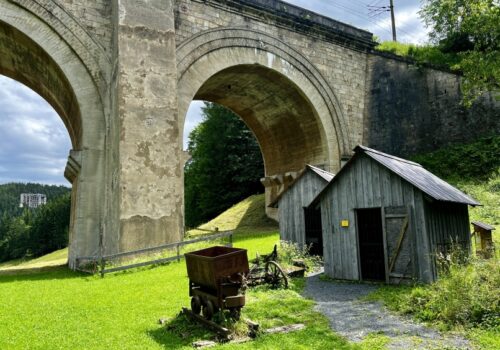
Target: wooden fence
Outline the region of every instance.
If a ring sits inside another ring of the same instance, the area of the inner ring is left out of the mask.
[[[182,241],[154,247],[108,255],[97,257],[83,257],[77,258],[77,266],[79,266],[81,261],[91,261],[99,265],[98,271],[103,278],[105,274],[140,267],[157,264],[160,264],[172,261],[180,261],[180,259],[184,257],[181,253],[181,248],[195,243],[206,242],[219,239],[228,238],[228,242],[226,246],[232,247],[233,239],[233,231],[229,231],[202,237],[190,240]],[[174,250],[175,248],[176,254],[173,256],[140,262],[119,266],[106,268],[107,263],[120,258],[148,253],[158,252],[166,250]]]

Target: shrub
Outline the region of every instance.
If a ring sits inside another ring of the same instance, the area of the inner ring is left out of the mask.
[[[278,252],[278,261],[281,265],[286,266],[290,266],[294,265],[294,261],[302,261],[305,265],[308,270],[314,270],[319,267],[323,265],[323,261],[322,257],[316,256],[310,254],[310,246],[305,245],[301,246],[297,243],[286,241],[280,241],[280,248]]]
[[[389,41],[386,41],[377,46],[376,50],[384,52],[388,52],[415,60],[417,64],[428,64],[448,69],[459,70],[460,68],[460,58],[456,53],[448,52],[444,52],[439,46],[423,45],[419,45],[407,44]]]
[[[428,154],[414,156],[412,159],[420,164],[433,173],[452,182],[459,182],[469,180],[477,181],[486,180],[496,174],[500,168],[500,157],[497,156],[500,152],[500,136],[496,135],[479,139],[471,143],[453,145]]]
[[[419,319],[423,321],[437,321],[447,328],[458,326],[490,328],[500,327],[500,266],[497,259],[485,260],[474,259],[466,264],[461,264],[447,257],[445,262],[441,262],[440,266],[447,266],[441,270],[440,280],[429,286],[420,286],[412,289],[406,298],[402,298],[401,311],[414,314]]]

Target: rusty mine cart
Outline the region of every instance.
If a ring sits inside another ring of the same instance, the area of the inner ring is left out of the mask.
[[[204,317],[209,321],[218,310],[229,310],[231,315],[235,319],[239,319],[241,309],[245,304],[245,295],[246,281],[245,277],[249,272],[249,265],[247,255],[247,250],[243,249],[220,246],[212,247],[185,254],[186,263],[189,281],[189,294],[191,297],[191,306],[192,312],[198,315],[202,313]]]

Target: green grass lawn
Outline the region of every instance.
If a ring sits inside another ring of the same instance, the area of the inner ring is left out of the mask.
[[[104,278],[79,274],[62,267],[54,271],[31,274],[0,275],[0,349],[190,349],[192,341],[210,336],[196,326],[187,326],[184,334],[178,331],[167,331],[165,327],[158,324],[160,318],[172,319],[167,324],[183,324],[176,317],[183,306],[189,306],[188,287],[185,263],[181,261],[160,267],[146,268],[108,275]],[[383,344],[383,339],[377,342],[377,337],[372,337],[362,344],[350,344],[329,329],[328,322],[323,316],[313,311],[313,302],[299,295],[305,280],[296,280],[290,290],[270,290],[260,287],[247,293],[247,305],[243,310],[243,316],[259,322],[263,327],[296,323],[306,323],[306,330],[284,335],[262,335],[256,341],[239,345],[221,345],[226,349],[369,349],[374,344]],[[279,238],[277,232],[263,234],[241,235],[235,236],[235,246],[248,249],[250,259],[257,253],[268,253]]]

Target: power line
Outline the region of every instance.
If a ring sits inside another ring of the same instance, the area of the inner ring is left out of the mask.
[[[367,5],[367,7],[369,11],[369,16],[370,18],[374,18],[379,16],[384,13],[389,12],[390,12],[391,18],[391,25],[393,41],[395,42],[397,41],[396,34],[395,16],[394,11],[394,7],[393,0],[389,0],[389,6],[373,5]],[[375,2],[379,4],[379,1]]]
[[[375,21],[374,19],[379,16],[370,13],[362,12],[357,8],[350,7],[353,5],[355,5],[366,10],[372,7],[381,7],[386,11],[381,11],[380,14],[390,12],[390,4],[385,6],[380,3],[383,1],[388,1],[386,0],[379,0],[371,1],[371,3],[367,3],[363,1],[357,0],[350,0],[349,5],[341,3],[337,0],[329,0],[326,5],[330,7],[335,7],[347,13],[362,19],[365,21],[369,22],[380,29],[389,34],[393,34],[393,38],[394,40],[395,22],[394,20],[394,31],[384,26],[380,25],[380,21]],[[410,41],[413,40],[413,35],[407,32],[400,28],[397,29],[400,33]],[[390,23],[392,28],[392,18]],[[361,5],[361,3],[365,5]]]
[[[381,29],[390,33],[390,30],[381,26],[376,22],[370,19],[367,15],[363,15],[358,12],[357,10],[351,9],[342,5],[334,3],[329,3],[330,6],[333,6],[341,9],[348,13],[363,19],[364,20],[370,22]]]

